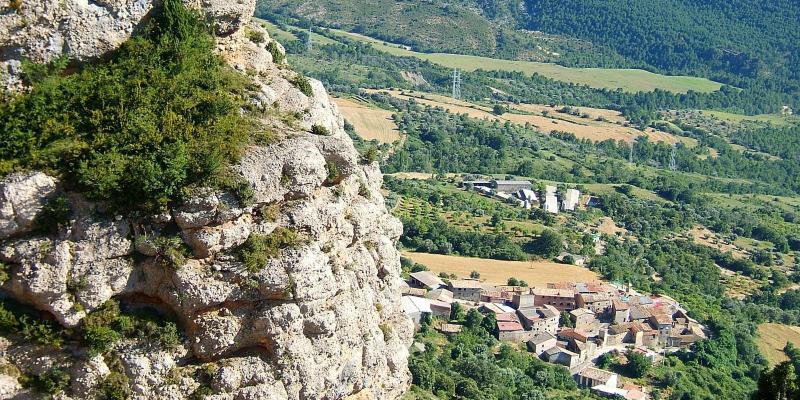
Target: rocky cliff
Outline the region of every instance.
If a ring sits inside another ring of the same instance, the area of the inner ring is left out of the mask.
[[[274,133],[268,145],[252,146],[232,170],[245,181],[252,196],[246,203],[232,193],[198,187],[187,202],[158,216],[110,215],[104,204],[91,202],[62,186],[57,178],[35,171],[7,176],[0,181],[0,262],[8,276],[2,287],[3,294],[40,311],[39,318],[56,320],[63,329],[81,330],[88,316],[115,300],[124,309],[155,309],[176,319],[182,335],[178,346],[163,347],[147,336],[125,336],[103,353],[88,352],[84,343],[68,340],[56,347],[29,340],[37,335],[10,331],[0,341],[0,398],[38,398],[29,381],[57,367],[68,372],[68,386],[55,398],[103,398],[100,389],[114,373],[127,383],[129,399],[177,399],[201,396],[210,399],[285,399],[396,398],[407,389],[410,379],[406,364],[412,329],[400,306],[399,256],[395,246],[402,229],[399,222],[388,214],[380,190],[382,176],[376,165],[363,162],[343,129],[343,120],[320,83],[309,79],[311,92],[296,87],[297,74],[272,58],[283,53],[259,24],[250,21],[255,1],[186,0],[186,4],[204,11],[216,28],[219,55],[253,81],[252,109],[259,110],[260,128]],[[5,87],[17,90],[20,59],[48,61],[62,55],[81,63],[102,57],[129,37],[154,6],[150,0],[22,0],[0,9],[0,62]],[[290,233],[294,243],[252,266],[242,260],[241,249],[251,237],[266,239]],[[54,198],[67,199],[69,220],[50,233],[37,228],[37,218]],[[190,249],[188,257],[168,257],[165,242]]]

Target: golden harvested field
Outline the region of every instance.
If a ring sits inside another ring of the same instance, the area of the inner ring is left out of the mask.
[[[357,134],[366,140],[376,140],[380,143],[384,143],[391,144],[400,139],[400,133],[391,117],[392,113],[389,111],[371,107],[367,105],[349,99],[341,98],[333,98],[343,116],[354,126]]]
[[[418,103],[435,107],[440,107],[452,113],[464,114],[477,119],[505,121],[520,125],[531,124],[543,132],[552,133],[559,131],[573,134],[579,138],[595,141],[603,141],[609,139],[633,142],[640,136],[647,136],[651,141],[672,144],[682,141],[691,146],[695,146],[698,141],[688,138],[680,138],[670,134],[649,128],[643,131],[631,126],[625,126],[626,121],[619,113],[612,110],[589,109],[579,108],[580,112],[588,114],[588,118],[557,112],[561,107],[552,107],[544,105],[512,105],[512,111],[499,116],[492,113],[490,108],[436,94],[394,90],[368,90],[368,92],[386,92],[395,97],[407,100],[413,99]],[[606,120],[597,120],[601,116]]]
[[[771,323],[766,323],[759,326],[758,331],[759,336],[756,340],[756,344],[760,351],[772,366],[789,359],[783,352],[783,349],[788,341],[800,347],[800,327]]]
[[[544,287],[549,283],[568,281],[583,282],[596,281],[600,279],[597,274],[585,268],[572,265],[567,265],[544,261],[525,262],[493,260],[423,253],[403,252],[403,256],[407,257],[418,263],[424,264],[433,272],[437,273],[444,272],[467,278],[472,271],[478,271],[481,275],[481,280],[494,284],[505,284],[509,278],[513,277],[526,281],[531,287]]]

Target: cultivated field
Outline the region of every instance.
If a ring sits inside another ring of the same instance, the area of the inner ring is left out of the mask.
[[[376,140],[380,143],[384,143],[391,144],[400,139],[400,132],[391,117],[392,112],[372,107],[349,99],[341,98],[335,98],[334,100],[345,119],[351,123],[355,128],[356,133],[365,140]]]
[[[695,139],[683,138],[649,128],[643,131],[631,126],[625,126],[627,121],[617,111],[586,108],[578,108],[581,114],[587,113],[587,117],[558,112],[562,107],[554,107],[528,104],[514,105],[511,111],[500,116],[493,114],[490,108],[440,95],[420,92],[392,90],[367,90],[371,92],[386,92],[395,97],[408,100],[413,98],[418,103],[435,107],[440,107],[456,114],[464,114],[477,119],[505,121],[520,125],[529,124],[546,133],[565,132],[573,134],[579,138],[600,141],[611,139],[618,141],[634,142],[639,136],[646,136],[653,142],[663,142],[671,144],[681,141],[692,147],[698,143]],[[605,120],[598,120],[601,116]]]
[[[599,275],[585,268],[571,265],[560,264],[547,261],[523,262],[493,260],[422,253],[404,252],[403,255],[418,263],[424,264],[432,271],[436,273],[444,272],[466,278],[473,271],[478,271],[481,275],[481,280],[495,284],[505,284],[509,278],[513,277],[525,281],[531,286],[544,287],[549,283],[568,281],[585,282],[599,280]]]
[[[419,53],[398,45],[388,43],[360,35],[338,30],[333,31],[344,36],[369,43],[374,47],[393,55],[420,58],[450,68],[457,68],[467,71],[473,71],[478,69],[520,72],[531,75],[535,73],[554,79],[604,89],[622,89],[629,92],[648,91],[659,89],[680,93],[684,93],[690,90],[701,92],[712,92],[721,88],[722,84],[703,78],[680,76],[667,76],[636,69],[569,68],[549,63],[495,59],[485,57],[438,53]]]
[[[716,249],[723,253],[730,252],[735,257],[739,259],[745,259],[749,257],[748,253],[734,243],[726,244],[724,239],[719,237],[707,228],[700,226],[696,226],[688,232],[692,234],[694,242],[698,244]]]
[[[789,360],[783,352],[783,349],[788,341],[800,347],[800,327],[790,326],[780,324],[766,323],[759,326],[758,331],[759,337],[755,340],[760,351],[768,361],[772,365]]]

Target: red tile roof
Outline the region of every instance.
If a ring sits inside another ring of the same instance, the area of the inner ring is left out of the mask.
[[[517,331],[523,330],[523,329],[522,325],[518,322],[499,322],[497,323],[498,327],[498,330],[502,332]]]

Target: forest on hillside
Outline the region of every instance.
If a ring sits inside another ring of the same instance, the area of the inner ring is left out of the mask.
[[[448,52],[505,58],[555,62],[566,66],[619,67],[635,67],[666,73],[709,77],[738,87],[758,87],[784,93],[800,93],[800,6],[794,1],[707,0],[700,2],[684,0],[566,0],[462,0],[457,2],[437,0],[428,2],[394,1],[331,0],[290,2],[283,0],[261,0],[258,11],[262,16],[277,15],[299,17],[311,24],[336,27],[407,45],[424,52]]]

